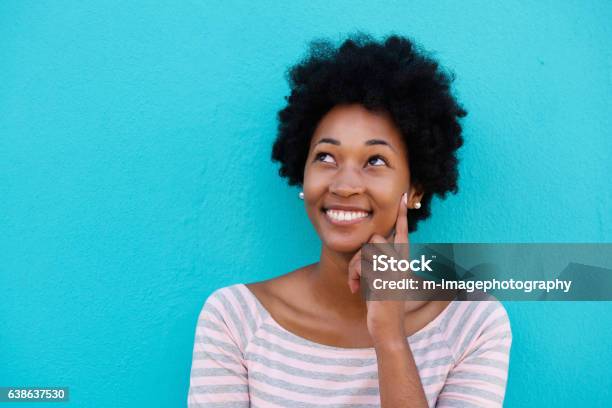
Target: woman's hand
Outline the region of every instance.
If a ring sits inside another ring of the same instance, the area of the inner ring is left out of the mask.
[[[404,300],[366,300],[367,312],[367,327],[375,349],[377,358],[379,384],[381,407],[385,408],[406,406],[427,407],[428,403],[415,361],[408,342],[404,326],[404,317],[406,312],[420,307],[426,301]],[[409,248],[407,210],[407,194],[404,194],[400,202],[399,209],[394,231],[388,239],[376,234],[369,239],[369,243],[378,244],[401,244],[397,247],[393,245],[386,245],[382,248],[384,253],[397,259],[409,259]],[[349,262],[348,284],[352,293],[359,291],[361,272],[361,248]]]
[[[367,327],[374,344],[389,344],[405,342],[406,336],[404,326],[404,317],[406,312],[417,308],[426,302],[411,300],[407,301],[389,300],[377,300],[373,301],[367,300]],[[397,247],[386,245],[384,253],[397,259],[409,259],[409,245],[407,211],[407,193],[405,193],[400,201],[398,214],[393,234],[387,239],[374,233],[367,243],[380,244],[401,244]],[[361,266],[361,248],[350,261],[348,275],[348,284],[352,294],[360,290]]]

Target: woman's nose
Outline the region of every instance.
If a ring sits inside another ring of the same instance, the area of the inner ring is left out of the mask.
[[[365,191],[365,187],[361,178],[357,171],[347,167],[339,170],[335,175],[329,186],[329,191],[334,194],[345,197],[355,194],[363,193]]]

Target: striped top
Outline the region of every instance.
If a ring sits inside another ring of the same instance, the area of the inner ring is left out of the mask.
[[[344,348],[320,344],[301,337],[285,329],[276,322],[251,291],[243,284],[236,284],[215,290],[207,299],[199,315],[196,329],[188,397],[188,407],[242,408],[251,407],[313,408],[318,407],[356,407],[369,408],[380,407],[377,361],[374,348]],[[508,316],[502,304],[493,298],[486,301],[454,300],[426,326],[412,335],[408,339],[430,407],[502,407],[505,392],[512,336]]]

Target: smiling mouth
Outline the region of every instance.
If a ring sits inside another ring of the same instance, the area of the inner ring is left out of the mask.
[[[368,219],[372,217],[372,211],[354,210],[350,210],[330,209],[322,208],[322,212],[324,213],[327,220],[336,225],[351,225],[363,222]]]

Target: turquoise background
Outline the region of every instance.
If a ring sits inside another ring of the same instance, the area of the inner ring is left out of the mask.
[[[610,155],[612,151],[612,2],[608,1],[402,1],[214,2],[196,1],[4,1],[0,5],[0,385],[68,385],[73,407],[185,406],[196,317],[206,297],[217,287],[276,276],[317,259],[320,244],[294,188],[287,187],[269,158],[276,128],[276,114],[289,90],[282,73],[305,53],[308,41],[319,36],[340,40],[358,28],[379,37],[392,32],[411,36],[457,74],[456,93],[470,113],[464,122],[466,143],[461,152],[460,194],[434,203],[433,216],[410,237],[416,242],[612,242],[612,193]],[[515,303],[506,303],[514,335],[506,406],[608,406],[611,397],[612,321],[609,303]]]

